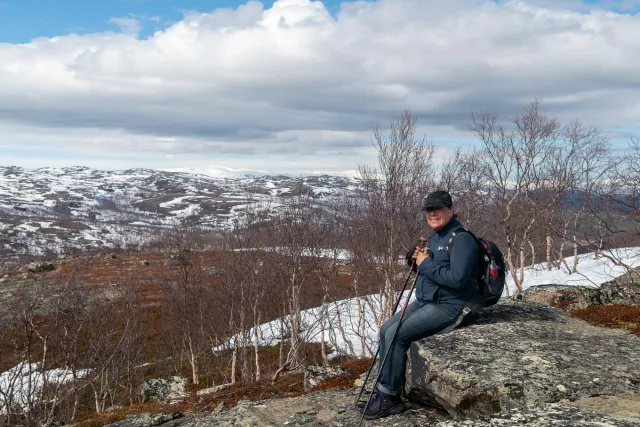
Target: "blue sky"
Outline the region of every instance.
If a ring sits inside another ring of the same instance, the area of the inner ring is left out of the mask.
[[[236,8],[247,1],[235,0],[95,0],[0,0],[0,42],[17,43],[25,43],[36,37],[51,37],[66,34],[71,32],[81,34],[91,32],[118,31],[118,27],[108,21],[112,18],[134,15],[139,19],[142,26],[141,37],[145,37],[157,30],[164,29],[169,23],[181,20],[185,11],[209,12],[218,8]],[[324,0],[325,6],[334,14],[339,10],[340,0]],[[274,0],[262,1],[266,8],[270,8]]]
[[[142,29],[140,36],[145,37],[175,21],[179,21],[185,11],[209,12],[218,8],[234,8],[247,2],[243,0],[96,0],[92,1],[82,0],[0,0],[0,42],[23,43],[37,37],[51,37],[71,33],[81,34],[90,32],[117,31],[118,26],[108,21],[112,18],[134,15],[139,19]],[[632,0],[584,0],[583,4],[597,6],[610,10],[637,14],[640,10],[640,2]],[[341,0],[324,0],[325,7],[334,15],[338,12]],[[266,9],[272,6],[274,0],[264,0],[263,3]],[[549,0],[541,0],[542,4],[553,3]],[[575,0],[566,3],[579,3]]]

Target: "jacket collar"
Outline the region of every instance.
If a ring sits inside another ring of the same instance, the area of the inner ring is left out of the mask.
[[[449,232],[456,228],[458,228],[462,226],[460,222],[455,218],[452,218],[443,228],[435,232],[440,237],[447,235]]]

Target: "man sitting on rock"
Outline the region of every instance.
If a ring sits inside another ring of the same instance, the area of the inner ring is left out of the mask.
[[[434,234],[428,243],[427,247],[422,249],[418,246],[407,254],[407,260],[412,265],[415,258],[417,271],[416,288],[416,300],[408,305],[398,330],[398,324],[401,312],[396,313],[381,326],[380,337],[379,369],[388,351],[389,354],[381,371],[380,381],[374,388],[374,394],[364,415],[365,420],[375,419],[402,412],[404,408],[400,395],[404,388],[407,351],[411,343],[434,334],[447,332],[458,326],[466,315],[483,306],[483,300],[473,279],[479,274],[479,249],[475,239],[471,234],[463,232],[455,235],[456,242],[449,257],[448,246],[451,232],[464,226],[456,219],[450,194],[445,191],[435,191],[426,197],[422,208],[427,224],[434,230]],[[397,329],[398,331],[393,346],[388,348]],[[361,411],[366,404],[359,404]]]

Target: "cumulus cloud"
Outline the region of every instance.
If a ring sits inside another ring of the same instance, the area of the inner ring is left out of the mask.
[[[552,1],[410,0],[343,3],[335,18],[320,1],[278,0],[269,10],[255,0],[233,9],[220,9],[207,13],[189,13],[179,22],[144,39],[139,38],[140,23],[133,17],[111,19],[122,31],[35,39],[22,45],[0,44],[0,120],[14,129],[28,129],[63,145],[83,147],[77,136],[89,140],[109,139],[104,149],[148,151],[177,155],[207,153],[277,159],[297,154],[322,156],[328,162],[351,155],[354,167],[360,155],[369,153],[371,126],[411,107],[423,129],[430,137],[468,137],[469,112],[489,108],[510,115],[539,95],[547,112],[568,119],[577,117],[590,124],[610,128],[635,126],[640,110],[640,14],[621,13],[638,2],[609,0],[618,13],[571,0]],[[23,133],[0,133],[3,141],[20,141]],[[69,131],[77,135],[65,143]]]
[[[141,30],[141,26],[138,20],[132,17],[114,17],[109,20],[109,22],[118,26],[119,26],[122,32],[137,36]]]

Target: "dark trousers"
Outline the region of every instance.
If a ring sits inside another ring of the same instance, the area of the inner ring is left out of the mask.
[[[466,313],[463,306],[431,302],[421,302],[417,300],[408,304],[392,349],[388,349],[398,325],[401,310],[381,325],[380,333],[380,346],[379,369],[388,351],[390,351],[384,366],[377,388],[384,393],[399,396],[404,389],[407,352],[411,343],[423,338],[453,329],[461,323]]]

